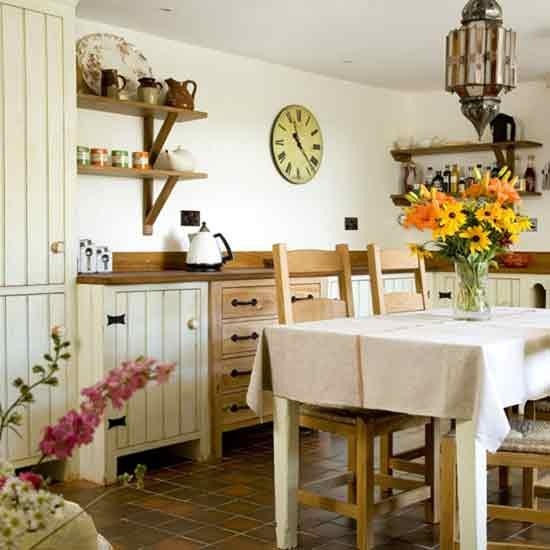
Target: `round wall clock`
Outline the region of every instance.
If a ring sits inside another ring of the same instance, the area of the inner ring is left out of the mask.
[[[318,122],[314,115],[305,107],[298,105],[291,105],[282,109],[274,121],[271,134],[271,150],[274,163],[281,176],[291,183],[296,184],[303,184],[312,180],[320,168],[323,156],[323,142],[321,130]]]

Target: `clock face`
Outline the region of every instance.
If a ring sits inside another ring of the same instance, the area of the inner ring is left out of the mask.
[[[271,135],[271,149],[274,162],[280,174],[288,181],[294,184],[302,184],[311,181],[320,168],[323,156],[323,142],[321,130],[316,118],[307,108],[297,105],[291,105],[284,108],[275,119]]]

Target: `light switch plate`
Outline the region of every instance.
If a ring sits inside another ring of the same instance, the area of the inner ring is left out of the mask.
[[[345,217],[345,230],[348,231],[357,231],[358,229],[358,218],[356,217]]]

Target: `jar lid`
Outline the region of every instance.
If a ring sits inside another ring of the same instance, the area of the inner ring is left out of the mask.
[[[128,156],[128,154],[129,154],[127,150],[112,150],[112,154],[114,155],[123,156]]]
[[[108,149],[102,148],[92,148],[91,150],[92,152],[101,153],[108,153]]]
[[[90,151],[89,147],[83,146],[77,146],[77,151],[82,152],[88,152]]]

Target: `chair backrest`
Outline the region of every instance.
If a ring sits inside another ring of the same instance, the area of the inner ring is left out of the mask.
[[[292,324],[301,322],[323,320],[354,316],[354,312],[351,275],[351,264],[348,246],[343,244],[337,245],[335,251],[307,250],[301,250],[287,251],[286,244],[275,244],[273,248],[273,256],[276,286],[278,318],[280,324]],[[339,280],[340,300],[333,300],[324,298],[300,300],[293,300],[290,282],[290,273],[294,276],[316,276],[320,277],[337,275]]]
[[[373,310],[374,315],[422,311],[428,309],[428,299],[424,259],[412,253],[407,249],[380,249],[376,244],[369,244],[368,249],[368,258]],[[408,292],[384,293],[383,273],[402,274],[414,274],[415,284],[415,292]]]

